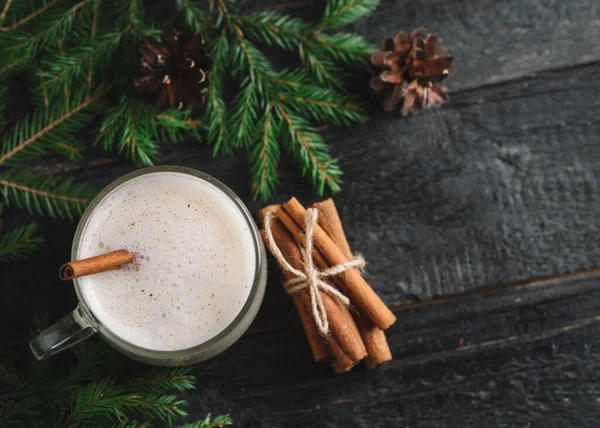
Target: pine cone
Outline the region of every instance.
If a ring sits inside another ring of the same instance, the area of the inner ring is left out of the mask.
[[[161,111],[169,107],[180,109],[193,104],[203,105],[205,101],[205,90],[209,85],[208,71],[212,65],[212,59],[206,54],[204,37],[200,34],[182,35],[172,29],[165,29],[163,32],[162,43],[151,37],[144,41],[140,50],[141,54],[141,75],[134,80],[134,87],[155,97],[157,101],[157,106]]]
[[[400,111],[404,116],[410,113],[417,114],[422,108],[439,107],[448,101],[447,89],[440,83],[448,74],[455,58],[447,54],[445,49],[435,46],[437,39],[437,34],[427,34],[426,38],[423,27],[413,31],[409,38],[405,32],[400,32],[393,38],[386,38],[383,42],[382,50],[374,53],[371,58],[371,62],[379,74],[371,79],[370,85],[372,89],[383,96],[383,106],[385,111],[393,111],[402,99],[404,100]]]

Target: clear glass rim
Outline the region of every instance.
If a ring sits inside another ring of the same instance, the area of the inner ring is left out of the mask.
[[[80,289],[81,285],[79,279],[74,279],[74,286],[80,306],[91,324],[98,332],[110,342],[124,348],[129,352],[141,357],[163,360],[185,359],[211,349],[225,339],[239,327],[250,310],[254,301],[259,297],[262,277],[262,267],[264,263],[264,255],[259,231],[250,213],[244,204],[234,192],[222,182],[207,174],[191,168],[172,165],[164,165],[139,169],[120,177],[105,187],[92,201],[83,214],[78,224],[73,241],[71,255],[72,260],[76,260],[78,256],[79,245],[84,229],[91,214],[94,210],[105,198],[108,194],[121,185],[135,178],[148,174],[162,172],[173,172],[187,174],[201,179],[213,185],[227,195],[241,212],[251,232],[254,246],[255,260],[255,271],[251,289],[245,304],[233,321],[218,334],[207,341],[193,347],[172,351],[166,351],[156,350],[140,347],[123,339],[102,324],[95,316],[87,304]]]

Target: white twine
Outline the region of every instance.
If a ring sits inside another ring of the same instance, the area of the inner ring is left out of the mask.
[[[325,337],[329,334],[329,325],[322,298],[318,290],[324,291],[336,297],[346,306],[350,306],[350,300],[338,290],[321,279],[341,274],[350,269],[356,268],[363,269],[366,263],[362,256],[358,255],[350,261],[319,271],[314,264],[312,255],[313,241],[313,231],[318,218],[318,210],[310,207],[305,214],[305,243],[300,247],[304,271],[296,269],[288,263],[275,241],[271,228],[273,213],[269,212],[265,215],[264,225],[268,245],[272,253],[284,270],[291,272],[296,277],[285,282],[284,287],[287,293],[292,295],[308,288],[311,304],[312,314],[316,325],[321,335]]]

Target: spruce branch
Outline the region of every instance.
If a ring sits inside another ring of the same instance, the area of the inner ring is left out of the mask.
[[[212,84],[207,93],[207,101],[205,117],[205,123],[207,123],[207,127],[208,139],[214,143],[213,154],[215,155],[221,152],[228,154],[232,152],[227,142],[227,126],[226,122],[227,118],[227,110],[224,102],[216,88],[215,82],[216,78],[213,78]],[[216,73],[212,75],[216,77]]]
[[[262,106],[259,97],[259,86],[249,75],[242,83],[239,91],[234,102],[234,108],[229,120],[228,128],[231,132],[229,135],[231,139],[230,146],[236,148],[243,147],[247,148],[251,147],[252,141],[252,135],[258,120],[258,109]]]
[[[156,115],[157,125],[159,125],[159,131],[162,141],[175,142],[181,141],[185,136],[190,136],[197,140],[201,140],[202,138],[200,130],[206,129],[202,120],[192,118],[190,110],[182,110],[170,109],[161,114]]]
[[[9,31],[14,30],[25,24],[58,2],[58,0],[51,0],[51,1],[43,5],[26,16],[9,26],[0,27],[0,31]],[[5,17],[12,2],[12,0],[8,0],[0,16],[0,22],[3,22]]]
[[[25,257],[38,248],[43,241],[40,237],[35,236],[37,229],[36,224],[29,224],[31,225],[16,228],[7,232],[0,236],[0,262],[5,261],[14,260]]]
[[[244,37],[241,27],[234,23],[234,38],[231,47],[231,52],[230,65],[234,74],[242,75],[247,71],[251,80],[256,86],[259,92],[262,92],[263,81],[264,77],[272,73],[271,65],[263,53],[252,43],[248,39]]]
[[[333,192],[339,191],[342,173],[338,166],[337,161],[330,156],[327,146],[318,131],[313,127],[304,119],[295,115],[284,106],[279,104],[276,108],[284,123],[284,130],[282,134],[287,136],[284,141],[288,149],[294,156],[298,162],[301,168],[302,175],[310,179],[320,195],[324,192],[326,186]]]
[[[115,418],[120,420],[126,416],[118,404],[128,403],[131,400],[135,399],[135,396],[111,385],[108,378],[98,381],[93,381],[79,391],[73,398],[72,410],[65,420],[65,427],[74,427],[79,425],[99,423],[106,420],[108,415],[113,414]]]
[[[280,150],[278,140],[280,133],[280,124],[275,119],[273,109],[273,103],[270,103],[265,112],[258,125],[255,138],[258,140],[251,152],[250,160],[251,162],[252,187],[254,200],[260,197],[267,200],[271,195],[274,188],[277,183],[277,167],[280,155]]]
[[[64,83],[63,81],[63,89],[64,101],[65,99],[67,109],[69,108],[69,104],[70,94],[69,84],[65,81]],[[64,59],[64,53],[63,42],[61,38],[57,42],[60,57]]]
[[[318,85],[318,83],[312,74],[302,68],[295,69],[284,69],[277,73],[275,73],[268,78],[272,84],[283,85],[285,90],[289,90],[291,88],[295,88],[306,85]]]
[[[3,139],[0,149],[0,166],[11,160],[19,161],[18,155],[28,149],[36,154],[45,153],[49,146],[66,149],[66,154],[78,154],[64,143],[66,130],[80,129],[87,124],[90,117],[81,113],[96,102],[103,96],[103,92],[98,92],[89,97],[79,94],[75,97],[76,104],[71,108],[66,110],[65,104],[58,103],[48,115],[44,112],[38,111],[16,124],[14,130]],[[57,142],[64,146],[56,146]]]
[[[15,57],[31,56],[38,53],[48,46],[49,43],[54,40],[65,39],[73,28],[76,21],[76,17],[81,13],[87,13],[87,7],[92,0],[83,0],[78,3],[66,9],[59,18],[53,20],[50,26],[34,34],[30,34],[26,32],[4,32],[4,41],[10,46],[10,50]]]
[[[199,421],[194,423],[181,425],[177,428],[222,428],[226,426],[230,426],[234,423],[229,415],[220,415],[213,418],[210,414],[202,421]]]
[[[230,7],[232,10],[235,6],[233,0],[208,0],[209,8],[209,12],[217,12],[217,19],[215,25],[220,28],[224,20],[231,27],[231,22]]]
[[[177,7],[183,15],[185,24],[191,31],[203,33],[210,29],[211,25],[210,17],[200,8],[189,0],[177,0]]]
[[[120,403],[124,408],[127,411],[135,417],[136,416],[147,418],[166,420],[168,422],[172,422],[175,416],[185,417],[188,413],[185,409],[186,402],[173,395],[153,394],[147,395],[133,395],[128,397],[128,401],[124,401]]]
[[[367,64],[371,55],[376,49],[361,36],[356,34],[350,33],[338,32],[333,34],[329,34],[321,33],[313,36],[316,43],[315,49],[323,51],[319,55],[329,56],[335,60],[335,61],[350,67],[363,66]]]
[[[125,388],[130,389],[144,393],[155,394],[163,394],[175,390],[180,392],[194,389],[196,378],[190,374],[190,369],[186,368],[175,368],[166,373],[164,370],[154,370],[146,372],[142,375],[138,375],[134,377],[122,379],[120,385]]]
[[[283,90],[279,92],[278,99],[292,109],[298,115],[310,118],[317,123],[322,123],[336,125],[344,125],[348,126],[354,123],[364,123],[367,117],[361,112],[361,108],[352,98],[332,89],[323,88],[318,86],[306,85],[293,86],[291,91],[287,92]]]
[[[96,35],[97,28],[98,14],[98,8],[99,4],[98,1],[94,1],[92,16],[92,21],[90,33],[90,38],[93,42]],[[89,96],[92,90],[93,68],[93,62],[92,58],[89,58],[87,66],[88,66],[87,83],[87,95]]]
[[[7,64],[0,68],[0,76],[3,76],[11,72],[16,70],[14,69],[18,69],[18,66],[22,66],[28,61],[32,59],[32,55],[25,55],[22,57],[13,59]]]
[[[244,31],[250,39],[271,46],[275,46],[290,52],[295,52],[299,50],[304,65],[310,67],[317,75],[322,75],[327,68],[333,68],[331,62],[326,62],[330,58],[349,66],[364,65],[373,50],[372,46],[359,35],[348,33],[336,33],[332,35],[321,33],[302,20],[284,15],[274,11],[264,11],[244,16],[236,17]],[[328,76],[324,75],[320,80]]]
[[[345,77],[339,68],[328,58],[322,58],[313,51],[314,44],[311,42],[306,42],[301,45],[299,53],[300,58],[305,67],[307,67],[315,77],[320,84],[327,86],[331,86],[339,89],[343,86]]]
[[[286,51],[294,52],[302,42],[304,38],[304,33],[310,26],[299,19],[290,17],[272,10],[258,12],[243,16],[236,17],[237,21],[248,37],[256,42],[263,43],[271,47],[278,47]]]
[[[379,0],[328,0],[326,6],[324,14],[316,30],[318,32],[325,29],[332,29],[341,27],[351,23],[362,17],[371,13],[379,4]]]
[[[332,159],[323,140],[315,126],[320,124],[343,125],[364,122],[366,118],[360,105],[346,93],[346,76],[339,66],[363,67],[373,48],[359,36],[348,33],[329,35],[322,31],[356,19],[377,3],[372,1],[351,2],[335,1],[329,4],[327,14],[317,26],[273,11],[264,11],[241,16],[231,3],[213,0],[210,5],[208,17],[192,9],[186,0],[179,0],[179,6],[189,27],[198,28],[210,20],[210,12],[217,13],[218,18],[212,27],[220,44],[228,43],[228,55],[217,61],[212,74],[214,84],[209,93],[205,122],[207,126],[209,140],[215,144],[215,152],[243,148],[250,150],[250,165],[254,197],[269,198],[277,182],[277,165],[280,157],[278,139],[283,138],[284,145],[300,164],[303,175],[310,178],[321,193],[326,187],[333,191],[338,191],[341,173],[336,160]],[[299,69],[275,73],[269,60],[259,48],[258,44],[282,49],[297,54],[306,70]],[[218,113],[227,113],[221,94],[226,69],[240,85],[232,104],[225,127]]]
[[[108,151],[116,151],[124,154],[133,161],[148,166],[152,166],[159,153],[156,138],[159,134],[155,117],[155,110],[146,104],[130,96],[123,96],[116,107],[110,109],[100,127],[100,132],[94,143],[95,145],[101,143],[103,148]]]
[[[7,123],[5,116],[6,107],[8,102],[7,89],[5,85],[0,84],[0,129],[4,129]]]
[[[65,51],[63,55],[52,55],[41,61],[45,71],[38,72],[39,76],[45,80],[40,84],[41,88],[49,88],[51,92],[55,92],[65,84],[72,84],[73,80],[83,77],[87,73],[86,86],[91,89],[91,80],[93,71],[95,67],[101,68],[103,64],[110,63],[116,51],[120,46],[126,34],[125,30],[119,32],[105,33],[97,38],[90,38],[89,43],[81,46],[75,46],[69,50]]]
[[[37,76],[40,82],[40,89],[42,93],[43,107],[46,112],[48,111],[49,105],[49,97],[47,89],[44,86],[44,77],[43,77],[41,68],[38,68],[38,71]]]
[[[71,361],[68,370],[64,369],[64,364],[43,364],[31,358],[29,368],[23,364],[12,364],[13,360],[22,359],[21,355],[10,352],[6,340],[0,340],[0,426],[46,427],[51,426],[70,427],[139,427],[141,422],[149,426],[151,422],[164,421],[172,425],[175,419],[187,415],[187,402],[176,395],[195,386],[196,379],[185,368],[138,370],[134,377],[121,377],[122,373],[131,372],[131,366],[123,356],[114,351],[99,340],[89,340],[65,352],[72,355],[64,361]],[[230,419],[226,414],[212,418],[208,418],[190,425],[216,427],[230,423]],[[31,329],[32,336],[38,334],[50,321],[39,322],[40,326]],[[199,425],[208,421],[213,425]]]
[[[75,183],[73,179],[61,180],[58,176],[34,173],[25,171],[10,170],[0,174],[0,194],[8,205],[14,205],[19,208],[25,209],[31,213],[36,213],[53,217],[67,218],[72,220],[75,214],[81,215],[85,208],[94,196],[96,192],[85,185]]]
[[[9,10],[11,6],[13,0],[7,0],[1,12],[0,13],[0,22],[4,22],[4,21]]]
[[[213,59],[213,67],[210,74],[211,84],[207,92],[206,110],[204,116],[204,121],[207,127],[207,137],[214,145],[213,152],[215,155],[221,151],[229,154],[230,148],[227,142],[227,109],[224,101],[222,97],[222,91],[228,62],[229,52],[229,44],[227,37],[221,36],[209,44],[208,50],[209,54]]]

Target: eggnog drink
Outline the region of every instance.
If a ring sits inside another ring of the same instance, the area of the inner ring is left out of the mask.
[[[172,171],[163,171],[140,175],[114,188],[93,210],[83,228],[78,248],[77,259],[83,259],[119,249],[128,249],[136,255],[135,261],[119,269],[79,278],[80,296],[94,316],[103,326],[124,341],[142,348],[157,351],[172,351],[188,349],[206,342],[220,333],[236,318],[248,300],[255,276],[257,256],[252,234],[247,220],[231,198],[210,182],[189,174]]]

